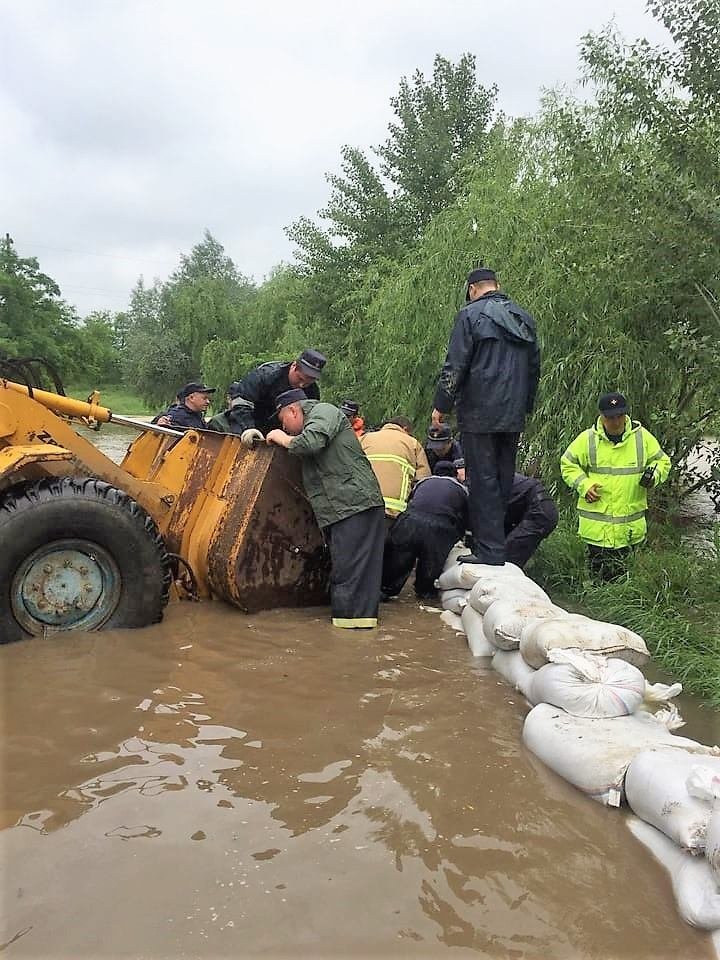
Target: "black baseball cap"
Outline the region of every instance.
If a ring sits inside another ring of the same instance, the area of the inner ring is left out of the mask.
[[[356,416],[359,411],[359,405],[357,402],[350,400],[344,400],[340,408],[346,415]]]
[[[478,283],[490,281],[497,283],[496,273],[492,269],[486,268],[477,268],[470,272],[467,278],[466,295],[466,299],[469,300],[469,286],[474,283]]]
[[[428,432],[427,437],[427,446],[431,449],[438,449],[447,445],[447,443],[453,439],[452,432],[449,426],[442,425],[438,427],[431,427]]]
[[[598,403],[598,408],[601,414],[608,416],[617,416],[626,414],[628,407],[626,397],[618,392],[609,392],[600,396]]]
[[[318,351],[310,349],[306,349],[301,354],[297,361],[296,361],[304,374],[314,379],[318,379],[321,376],[322,370],[326,363],[326,357]]]
[[[287,406],[308,399],[304,391],[299,388],[294,388],[280,394],[276,399],[276,412]]]
[[[184,385],[177,394],[178,399],[182,401],[192,394],[195,393],[200,393],[211,394],[216,392],[216,388],[212,388],[198,382],[191,382]]]

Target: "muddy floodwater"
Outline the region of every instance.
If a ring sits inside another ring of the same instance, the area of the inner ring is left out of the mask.
[[[434,615],[407,598],[382,607],[382,626],[368,633],[335,630],[323,610],[273,611],[248,617],[220,603],[173,603],[162,624],[142,630],[63,635],[0,647],[3,737],[0,854],[3,869],[0,943],[8,957],[327,957],[464,956],[500,958],[711,958],[710,939],[679,920],[668,877],[626,828],[623,813],[594,804],[542,766],[520,745],[525,702]],[[709,742],[718,739],[717,716],[686,699],[687,734]]]

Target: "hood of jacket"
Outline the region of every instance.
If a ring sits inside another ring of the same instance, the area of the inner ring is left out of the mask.
[[[531,316],[516,304],[506,295],[496,290],[482,296],[470,304],[486,315],[501,332],[504,338],[508,340],[530,344],[535,343],[537,339],[534,322]]]

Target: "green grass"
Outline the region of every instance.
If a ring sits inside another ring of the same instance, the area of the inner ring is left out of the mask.
[[[689,541],[687,529],[684,533],[668,522],[652,521],[648,541],[630,560],[626,576],[619,581],[603,584],[591,580],[587,571],[583,546],[576,535],[574,517],[564,517],[553,535],[544,542],[528,568],[528,573],[542,584],[554,601],[577,612],[626,626],[643,636],[657,664],[684,684],[685,688],[701,696],[714,705],[720,706],[720,523],[709,529],[710,544],[701,546]]]
[[[85,400],[94,388],[100,391],[100,404],[110,409],[115,413],[129,416],[156,413],[157,411],[149,407],[139,396],[123,385],[97,384],[73,384],[65,387],[67,395],[77,399]]]

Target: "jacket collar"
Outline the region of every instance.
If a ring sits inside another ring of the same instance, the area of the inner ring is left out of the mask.
[[[640,422],[633,420],[628,416],[626,414],[625,421],[625,427],[623,432],[622,439],[618,442],[623,442],[630,434],[636,432],[641,426]],[[601,420],[600,416],[598,416],[593,428],[600,437],[607,442],[611,442],[608,438]]]

